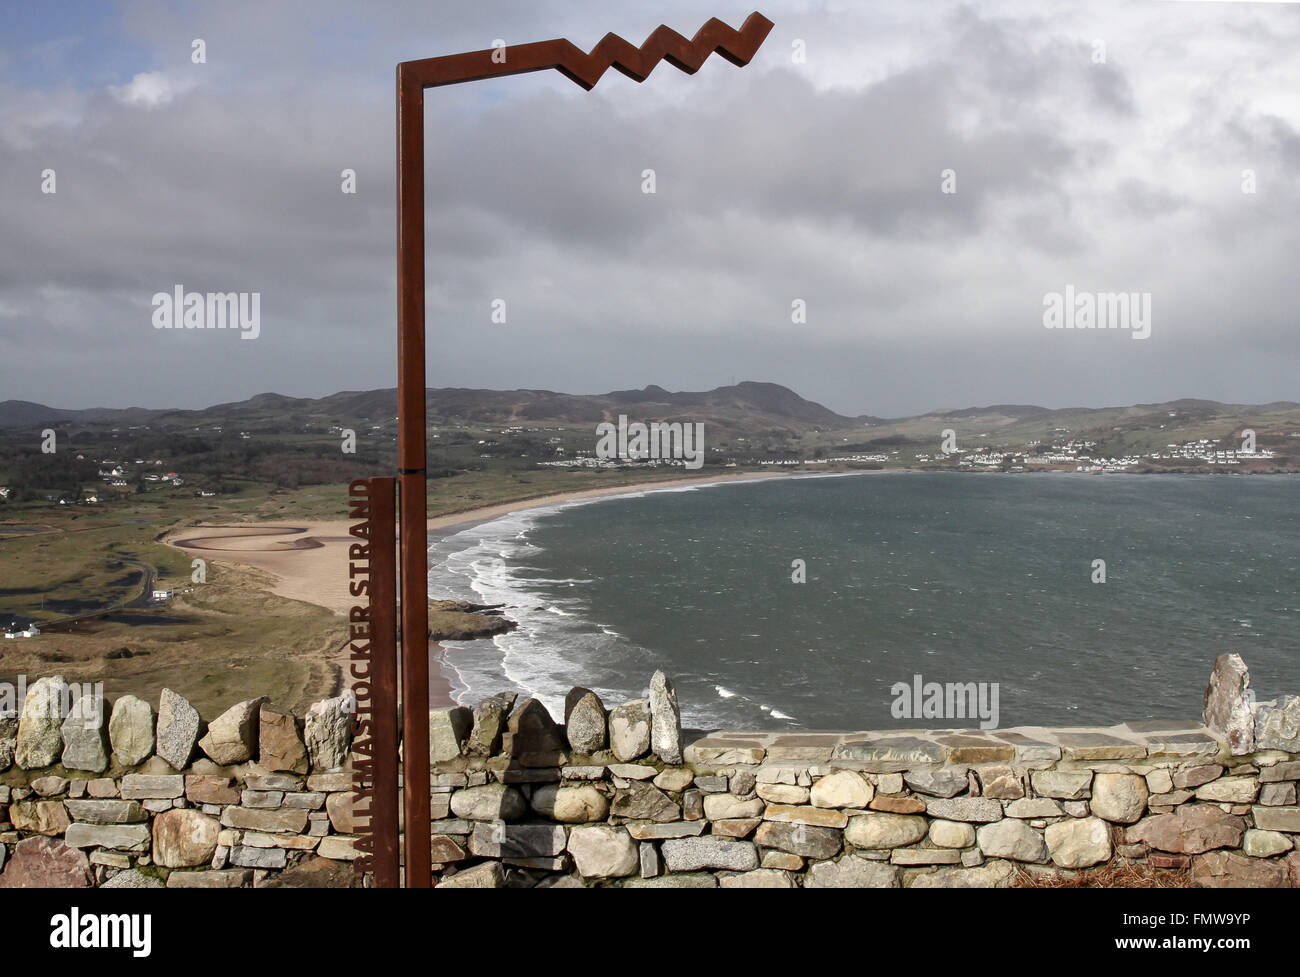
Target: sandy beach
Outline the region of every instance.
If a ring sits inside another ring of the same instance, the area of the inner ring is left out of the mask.
[[[167,536],[163,541],[194,557],[202,557],[214,562],[254,567],[270,573],[274,580],[270,590],[276,595],[322,606],[344,618],[356,601],[348,592],[348,568],[349,520],[332,520],[269,524],[258,523],[192,526]],[[625,494],[639,491],[792,476],[788,471],[706,476],[669,481],[657,481],[547,495],[429,518],[427,525],[430,541],[515,512],[573,501]],[[435,641],[430,644],[430,705],[452,705],[453,686],[441,666],[443,650]],[[346,653],[341,649],[338,664],[346,662]]]

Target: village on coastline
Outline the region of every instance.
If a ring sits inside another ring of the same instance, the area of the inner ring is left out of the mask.
[[[1072,470],[1078,472],[1125,472],[1152,461],[1169,461],[1201,465],[1239,465],[1246,461],[1269,461],[1276,456],[1270,449],[1246,450],[1230,446],[1226,439],[1203,438],[1182,443],[1169,443],[1163,450],[1110,457],[1095,453],[1096,441],[1071,440],[1060,443],[1029,442],[1023,449],[959,449],[932,452],[898,449],[807,458],[737,458],[732,450],[720,466],[727,469],[842,465],[905,466],[928,465],[970,470],[998,469],[1013,472],[1032,470]],[[162,472],[163,459],[125,461],[109,458],[99,459],[97,476],[103,487],[46,491],[42,500],[59,505],[96,505],[108,501],[113,490],[123,494],[152,488],[180,488],[186,484],[184,476],[174,471]],[[539,467],[566,469],[598,469],[687,467],[681,458],[598,457],[594,450],[554,448],[558,458],[537,462]],[[544,432],[553,429],[512,426],[499,430],[505,436]],[[201,487],[192,489],[195,498],[214,498],[218,493]],[[10,498],[11,488],[0,485],[0,502]],[[489,450],[500,442],[480,438],[478,444]],[[552,436],[546,443],[560,446],[564,439]],[[482,458],[492,458],[491,450],[479,453]],[[718,455],[726,449],[716,447],[708,449]]]
[[[910,457],[901,449],[810,458],[726,460],[722,467],[799,467],[836,465],[911,466],[922,465],[955,467],[960,470],[981,470],[996,469],[1012,472],[1032,470],[1062,470],[1088,473],[1101,472],[1126,472],[1153,461],[1213,466],[1220,465],[1239,465],[1246,461],[1268,461],[1276,456],[1270,449],[1245,449],[1227,446],[1226,439],[1203,438],[1182,443],[1169,443],[1163,450],[1108,457],[1095,452],[1098,442],[1079,440],[1047,444],[1034,440],[1020,450],[982,449],[927,452],[913,450]],[[607,469],[639,465],[647,467],[684,467],[682,459],[600,458],[594,452],[578,451],[572,457],[540,462],[543,467]]]

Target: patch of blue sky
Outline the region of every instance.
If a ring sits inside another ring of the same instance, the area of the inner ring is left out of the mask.
[[[101,0],[60,0],[50,3],[22,3],[10,1],[4,3],[2,39],[0,43],[0,82],[19,89],[44,90],[67,88],[88,89],[127,82],[136,74],[154,67],[150,48],[123,33],[119,5]]]

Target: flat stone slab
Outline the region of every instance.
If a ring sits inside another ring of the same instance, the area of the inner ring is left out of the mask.
[[[684,759],[687,764],[712,767],[755,764],[761,763],[765,755],[765,747],[756,743],[756,737],[730,740],[721,737],[711,736],[696,741],[687,746],[684,751]]]
[[[836,732],[819,732],[815,733],[779,734],[774,736],[766,746],[766,760],[773,762],[785,762],[824,763],[829,761],[834,751],[844,739],[844,734]]]
[[[1195,720],[1150,720],[1148,721],[1127,722],[1122,725],[1132,731],[1138,733],[1202,731],[1206,729],[1203,723]]]
[[[566,780],[595,781],[602,779],[605,773],[605,766],[587,765],[585,766],[566,766],[561,769],[561,777]]]
[[[931,819],[937,819],[966,822],[989,823],[1003,819],[1003,808],[998,800],[980,797],[956,797],[951,799],[937,798],[926,798],[926,812]]]
[[[766,749],[765,759],[769,761],[789,763],[822,764],[829,762],[836,747],[830,746],[777,746]]]
[[[128,774],[122,778],[120,794],[123,799],[174,799],[182,796],[184,792],[184,776],[180,773],[160,775]]]
[[[1275,783],[1296,780],[1300,780],[1300,760],[1296,761],[1282,762],[1271,766],[1261,768],[1260,779],[1262,783]]]
[[[971,734],[956,734],[936,737],[935,741],[948,749],[947,759],[950,763],[961,764],[993,763],[1010,761],[1015,758],[1015,746],[986,736]]]
[[[1025,819],[1060,817],[1065,813],[1062,805],[1058,800],[1047,797],[1023,798],[1010,801],[1005,807],[1006,817]]]
[[[772,732],[750,731],[733,731],[723,730],[708,733],[696,739],[686,739],[688,745],[706,742],[711,743],[715,742],[757,748],[765,748],[771,739],[781,734]]]
[[[747,871],[759,868],[759,861],[756,849],[752,842],[702,837],[698,838],[667,840],[661,846],[661,853],[666,867],[673,872],[695,872],[703,869]]]
[[[353,789],[353,773],[344,771],[319,774],[314,774],[308,777],[306,784],[307,789],[312,791],[335,792]]]
[[[273,833],[283,833],[300,834],[305,830],[308,819],[308,812],[300,809],[266,810],[231,806],[223,809],[221,816],[221,824],[226,827]]]
[[[67,846],[73,848],[84,848],[101,847],[122,851],[148,851],[150,847],[151,833],[149,826],[142,824],[102,825],[74,822],[67,829],[64,835],[64,841]]]
[[[997,730],[996,738],[1012,745],[1015,749],[1014,762],[1021,763],[1053,762],[1059,760],[1062,754],[1061,747],[1041,736],[1017,729]]]
[[[1147,757],[1147,749],[1145,745],[1107,733],[1069,730],[1062,729],[1055,732],[1055,739],[1062,749],[1064,758],[1078,761],[1101,760],[1136,759]]]
[[[567,836],[563,825],[541,824],[525,824],[503,825],[481,822],[476,824],[469,841],[469,850],[471,854],[482,857],[515,859],[552,858],[560,855],[565,849]]]
[[[1199,720],[1168,720],[1134,721],[1114,726],[1051,727],[1027,726],[990,730],[976,728],[774,732],[719,730],[687,737],[686,758],[689,765],[711,769],[766,763],[789,766],[825,765],[829,770],[848,769],[871,773],[896,773],[931,765],[1008,763],[1033,767],[1063,760],[1088,763],[1156,758],[1182,759],[1213,758],[1225,749],[1222,740]]]
[[[1148,734],[1140,737],[1147,749],[1147,753],[1149,757],[1214,758],[1226,748],[1207,729],[1203,731],[1165,734],[1159,733]]]
[[[797,733],[779,733],[771,737],[765,745],[769,748],[777,746],[804,747],[835,746],[845,738],[845,733],[834,731],[810,731]]]
[[[847,826],[848,816],[844,811],[818,808],[805,805],[792,805],[768,804],[762,813],[762,820],[841,829]]]
[[[141,804],[134,800],[92,799],[70,799],[63,802],[74,821],[101,824],[117,824],[140,823],[148,821],[148,813]]]
[[[890,860],[893,864],[905,866],[950,864],[957,864],[961,862],[960,851],[949,849],[894,849],[891,854]]]
[[[501,783],[512,784],[553,783],[561,780],[561,772],[559,768],[541,766],[543,767],[509,767],[495,772],[497,778]]]
[[[969,778],[965,767],[941,767],[939,768],[908,771],[903,778],[904,784],[916,793],[934,797],[950,798],[968,791]]]
[[[918,764],[943,763],[947,757],[946,749],[932,740],[915,736],[896,736],[843,742],[835,749],[832,758],[832,764],[858,763],[875,765],[872,772],[897,772]]]
[[[615,776],[628,780],[648,780],[654,778],[659,772],[658,768],[648,765],[615,763],[608,766],[609,772]]]
[[[708,822],[702,820],[660,823],[641,821],[627,822],[625,826],[631,836],[639,841],[693,837],[701,835]]]
[[[1267,807],[1255,806],[1252,811],[1257,829],[1291,833],[1300,833],[1300,808],[1290,807]]]

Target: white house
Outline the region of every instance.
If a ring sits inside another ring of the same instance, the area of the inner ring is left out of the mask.
[[[152,591],[152,599],[155,601],[165,601],[171,599],[174,595],[174,590],[168,589],[156,589]]]

